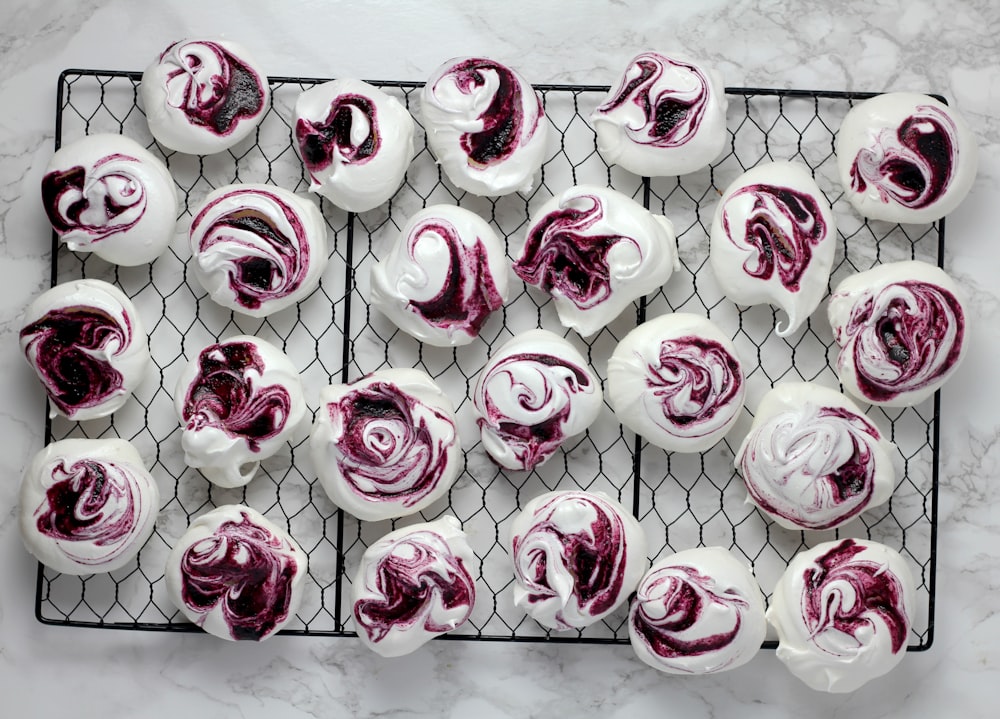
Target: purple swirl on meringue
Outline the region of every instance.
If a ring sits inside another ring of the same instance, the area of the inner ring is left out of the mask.
[[[268,635],[287,618],[292,596],[292,581],[299,569],[293,549],[281,538],[257,524],[244,512],[239,522],[228,521],[220,525],[211,536],[197,542],[186,550],[181,559],[180,571],[182,579],[181,594],[186,605],[195,612],[204,614],[221,604],[223,617],[230,629],[231,635],[236,640],[259,640]]]
[[[413,532],[398,540],[390,551],[380,557],[374,571],[376,579],[371,589],[379,594],[379,598],[358,599],[353,608],[355,621],[373,643],[381,641],[394,628],[410,628],[420,623],[421,629],[430,634],[440,634],[450,631],[467,620],[471,614],[475,600],[475,582],[464,561],[452,552],[446,540],[439,534],[429,531]],[[452,612],[464,608],[464,613],[456,620],[444,624],[434,621],[435,613]]]
[[[123,376],[106,358],[124,353],[133,341],[132,325],[127,314],[123,314],[124,324],[96,307],[74,306],[51,311],[41,318],[21,329],[20,336],[28,362],[34,366],[45,386],[51,400],[63,414],[70,416],[82,409],[99,405],[112,396],[123,391]]]
[[[915,280],[894,282],[854,303],[848,322],[836,333],[841,349],[838,364],[842,363],[846,353],[853,358],[858,387],[864,396],[874,401],[890,401],[902,393],[917,390],[939,382],[960,360],[965,331],[965,316],[959,300],[945,288],[934,284]]]
[[[903,600],[903,588],[899,579],[885,564],[854,558],[866,549],[851,539],[845,539],[815,561],[804,573],[805,590],[801,602],[802,616],[814,644],[822,650],[835,654],[841,654],[837,647],[846,635],[855,638],[859,646],[870,641],[858,635],[879,631],[875,619],[880,619],[890,633],[892,652],[896,654],[904,649],[910,623]],[[837,639],[829,642],[824,640],[828,633]]]
[[[873,146],[860,149],[850,169],[852,191],[862,193],[870,183],[876,188],[882,203],[894,202],[911,209],[925,208],[937,201],[946,191],[958,162],[958,150],[957,129],[953,120],[943,111],[933,105],[921,105],[916,107],[914,114],[906,118],[895,131],[888,129],[881,130]]]
[[[362,165],[378,153],[381,143],[381,137],[375,103],[370,98],[357,94],[350,93],[336,96],[325,119],[315,123],[303,118],[298,119],[295,126],[295,136],[306,168],[312,173],[320,172],[330,166],[336,153],[340,161],[347,164]],[[360,125],[364,131],[363,139],[355,140],[355,133]]]
[[[798,292],[802,278],[812,259],[812,249],[826,237],[828,230],[818,203],[810,194],[775,185],[757,184],[742,188],[729,198],[723,211],[722,221],[726,237],[740,249],[754,252],[743,264],[744,270],[755,279],[768,280],[776,273],[784,287],[791,292]],[[738,220],[745,223],[742,241],[735,238],[730,225],[734,220],[730,217],[729,204],[735,201],[740,202],[745,194],[753,197],[753,205],[744,218],[742,212]]]
[[[254,70],[218,43],[203,40],[173,43],[160,55],[160,63],[171,56],[178,67],[167,74],[167,95],[170,105],[183,111],[190,124],[207,128],[219,136],[230,135],[242,119],[255,117],[261,111],[265,95],[263,88],[266,83]]]
[[[386,382],[376,382],[345,394],[338,402],[326,405],[332,422],[343,427],[343,434],[337,445],[341,455],[337,462],[345,481],[359,495],[370,501],[401,501],[404,507],[410,507],[435,489],[448,463],[448,449],[456,435],[454,424],[449,417],[400,390],[396,385]],[[453,430],[450,438],[441,440],[432,424],[447,423]]]
[[[629,102],[639,107],[646,121],[641,127],[626,127],[626,134],[633,142],[663,148],[676,148],[690,142],[699,129],[709,101],[709,83],[702,71],[694,65],[665,57],[657,53],[646,52],[636,57],[625,73],[621,85],[612,98],[598,108],[596,113],[609,112]],[[654,89],[665,70],[665,65],[673,66],[677,71],[689,73],[693,85],[688,88],[669,88],[654,94]]]
[[[251,451],[259,451],[259,443],[279,434],[285,426],[291,407],[291,399],[288,391],[280,384],[261,386],[257,384],[265,369],[263,360],[253,344],[246,342],[231,342],[207,346],[200,354],[198,374],[188,388],[183,409],[183,417],[189,431],[208,426],[216,428],[230,436],[244,439]]]
[[[513,266],[514,272],[524,281],[548,293],[557,290],[580,309],[592,308],[611,297],[611,289],[608,253],[618,242],[628,242],[641,252],[641,245],[632,238],[616,235],[590,235],[587,231],[604,217],[604,208],[600,198],[592,195],[580,195],[578,200],[590,200],[590,208],[568,207],[557,209],[547,214],[530,228],[522,254]]]

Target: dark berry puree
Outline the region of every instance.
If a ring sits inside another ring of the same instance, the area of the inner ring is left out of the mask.
[[[851,190],[862,194],[870,183],[875,187],[883,204],[893,202],[911,209],[925,208],[937,201],[946,191],[958,162],[957,129],[952,119],[942,110],[932,105],[921,105],[916,107],[914,114],[906,118],[896,130],[882,129],[872,145],[859,151],[851,167]]]
[[[592,382],[585,369],[552,355],[529,353],[519,353],[504,358],[491,367],[489,374],[482,381],[484,396],[480,409],[483,415],[478,421],[480,427],[487,426],[492,428],[512,451],[519,462],[527,469],[533,468],[557,450],[566,436],[563,428],[572,410],[574,394],[593,392]],[[525,424],[517,418],[507,416],[491,395],[495,389],[513,394],[519,407],[526,416],[539,415],[544,418],[535,423]]]
[[[573,579],[573,601],[582,612],[594,617],[609,612],[617,605],[622,596],[627,551],[625,531],[621,519],[614,510],[598,500],[580,493],[558,495],[544,504],[534,513],[535,523],[524,533],[513,537],[512,546],[516,572],[528,590],[527,599],[531,604],[549,601],[559,594],[549,584],[550,562]],[[563,502],[586,506],[593,519],[586,528],[569,532],[561,527],[556,514]]]
[[[611,248],[619,242],[629,242],[639,249],[639,245],[634,239],[617,235],[590,235],[587,231],[604,217],[603,203],[597,196],[585,195],[578,198],[582,202],[589,202],[589,207],[582,209],[571,207],[560,208],[548,213],[530,228],[524,248],[519,259],[513,265],[514,272],[525,282],[550,293],[557,290],[580,309],[589,309],[608,299],[612,293],[607,255]]]
[[[104,311],[92,306],[72,306],[52,311],[20,330],[20,339],[29,363],[33,365],[46,388],[50,399],[64,415],[71,417],[80,410],[97,406],[123,391],[123,376],[105,357],[119,355],[127,349],[133,341],[131,324],[127,315],[123,313],[124,325]]]
[[[284,427],[290,410],[291,399],[287,390],[279,384],[259,386],[257,379],[265,372],[264,363],[256,347],[249,342],[231,342],[208,346],[199,355],[199,370],[186,395],[183,414],[188,430],[196,431],[206,427],[212,427],[225,432],[228,436],[244,439],[251,451],[259,452],[259,443],[278,435]]]
[[[197,542],[184,552],[180,566],[182,581],[181,589],[183,601],[194,612],[206,614],[218,606],[233,638],[237,640],[259,640],[269,635],[287,619],[292,596],[293,580],[300,570],[292,549],[286,541],[254,523],[245,512],[239,521],[225,521],[211,536]]]
[[[668,659],[698,656],[726,651],[739,634],[743,625],[743,618],[750,608],[747,599],[734,590],[724,593],[714,591],[715,581],[689,566],[672,566],[660,570],[644,581],[639,591],[632,626],[653,654]]]
[[[178,67],[167,74],[168,97],[175,102],[174,106],[183,111],[191,124],[203,127],[220,136],[230,135],[242,119],[256,117],[263,107],[265,81],[251,68],[219,44],[211,41],[175,43],[160,56],[163,63],[171,53]],[[211,67],[205,63],[208,57],[213,61]]]
[[[427,235],[438,236],[448,247],[448,269],[444,284],[438,293],[427,301],[410,300],[409,304],[429,325],[450,331],[460,330],[472,336],[477,336],[489,315],[503,305],[503,299],[498,292],[489,264],[486,247],[479,237],[471,247],[462,242],[456,229],[451,223],[439,218],[424,221],[412,229],[407,239],[407,249],[411,260],[416,261],[416,247]]]
[[[892,284],[856,303],[843,333],[852,345],[843,349],[853,353],[858,385],[864,395],[874,401],[890,401],[902,393],[918,390],[942,381],[959,361],[964,340],[965,320],[961,305],[952,293],[940,286],[918,281],[900,281]]]
[[[295,128],[295,134],[305,166],[313,174],[320,172],[330,166],[336,155],[344,164],[363,165],[379,152],[381,141],[379,125],[375,104],[370,98],[356,94],[341,94],[334,99],[324,120],[315,123],[303,118],[298,119]],[[361,122],[366,134],[358,143],[353,140],[356,128]]]
[[[677,148],[691,141],[701,125],[709,99],[709,88],[707,79],[699,68],[687,63],[671,60],[656,54],[646,53],[636,58],[613,98],[598,108],[597,113],[608,113],[628,102],[640,108],[645,118],[645,124],[641,127],[627,127],[626,132],[634,142],[661,148]],[[688,88],[665,87],[657,88],[662,79],[667,65],[689,75],[694,82],[694,87]]]
[[[146,205],[146,189],[141,179],[131,166],[141,164],[138,159],[122,154],[112,154],[102,158],[88,171],[84,166],[76,166],[63,170],[57,170],[44,175],[41,186],[43,205],[52,226],[60,234],[76,231],[90,235],[90,241],[97,241],[113,234],[127,231],[143,218]]]
[[[408,507],[421,500],[437,486],[449,460],[447,451],[456,437],[454,424],[451,419],[387,382],[375,382],[348,393],[337,402],[326,405],[332,422],[343,427],[343,433],[337,445],[341,456],[337,461],[342,475],[353,491],[371,501],[397,500]],[[446,439],[435,439],[442,436],[440,423],[445,423],[452,430]]]
[[[855,638],[858,649],[866,642],[865,635],[888,631],[893,654],[904,650],[910,622],[904,604],[902,585],[896,575],[884,564],[855,558],[866,549],[851,539],[845,539],[819,558],[803,574],[802,616],[813,642],[823,650],[836,655],[843,655],[843,649],[837,650],[843,636]],[[830,640],[826,641],[828,631]]]
[[[260,190],[242,190],[219,197],[205,206],[192,223],[192,233],[198,236],[198,253],[215,254],[230,258],[229,283],[239,305],[247,309],[256,310],[265,302],[286,297],[297,290],[305,280],[311,262],[309,243],[305,229],[297,212],[275,194]],[[251,193],[244,208],[231,210],[219,209],[220,203],[239,201]],[[292,236],[288,236],[279,219],[283,218],[291,228]]]
[[[673,433],[680,431],[687,436],[698,436],[712,432],[727,421],[732,412],[731,403],[740,396],[743,383],[742,371],[737,361],[718,341],[691,335],[660,342],[659,365],[648,364],[646,382],[650,398],[655,401],[657,410],[650,413],[651,418],[666,431]],[[716,417],[721,413],[727,417]]]
[[[466,621],[471,614],[475,599],[475,582],[462,559],[454,554],[443,537],[433,531],[415,531],[396,541],[390,551],[379,558],[374,573],[374,586],[365,587],[379,597],[361,599],[353,605],[354,620],[374,644],[384,639],[391,630],[421,630],[434,635],[449,631]],[[461,618],[453,622],[436,620],[435,613],[453,613],[464,609]]]
[[[743,264],[744,271],[753,277],[763,280],[770,280],[776,271],[783,286],[790,292],[799,292],[801,279],[812,258],[812,249],[827,236],[828,230],[816,198],[807,193],[776,185],[756,184],[741,188],[731,196],[723,213],[723,225],[727,238],[740,249],[754,252]],[[741,215],[737,221],[730,217],[729,203],[746,195],[753,197],[753,205],[744,221]],[[743,235],[743,240],[735,239],[731,223],[735,221],[744,222],[745,226],[736,234]]]
[[[43,503],[35,510],[34,515],[37,530],[42,534],[60,542],[90,544],[86,552],[77,552],[63,544],[63,550],[78,563],[96,565],[108,562],[128,547],[128,540],[136,533],[140,516],[153,510],[143,506],[143,497],[136,479],[128,468],[115,463],[92,460],[80,460],[67,467],[62,459],[52,468],[51,483],[47,489]]]
[[[467,96],[473,94],[488,83],[487,74],[496,75],[497,88],[488,106],[477,119],[482,123],[482,130],[461,135],[461,146],[469,158],[469,164],[475,167],[483,168],[505,161],[534,135],[542,112],[541,99],[533,98],[538,110],[529,118],[524,117],[529,101],[523,95],[524,90],[517,76],[507,67],[487,59],[471,58],[451,67],[445,77]],[[530,127],[526,126],[526,120],[530,123]]]

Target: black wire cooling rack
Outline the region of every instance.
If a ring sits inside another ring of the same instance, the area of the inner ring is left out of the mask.
[[[333,506],[317,482],[305,444],[308,426],[243,489],[219,489],[184,464],[171,396],[181,367],[206,344],[239,333],[255,334],[284,348],[301,372],[314,412],[320,387],[389,366],[422,367],[450,394],[457,407],[466,468],[446,498],[399,525],[453,514],[462,522],[478,558],[476,607],[469,622],[448,639],[628,643],[625,608],[581,632],[548,633],[513,606],[506,532],[519,507],[541,492],[561,487],[603,491],[630,506],[649,536],[651,560],[694,546],[722,545],[750,563],[767,596],[795,552],[841,535],[875,539],[900,550],[913,569],[920,590],[908,649],[926,650],[933,641],[938,464],[939,396],[910,409],[867,408],[870,417],[897,445],[898,484],[892,500],[837,531],[797,533],[781,528],[744,502],[745,490],[733,467],[733,455],[753,416],[747,409],[728,438],[701,455],[670,454],[645,443],[616,423],[608,406],[587,433],[570,441],[546,464],[532,472],[504,472],[485,457],[472,416],[470,391],[491,350],[516,333],[539,326],[565,333],[604,379],[608,357],[620,337],[644,318],[675,310],[707,315],[734,339],[746,370],[750,409],[776,381],[806,379],[839,388],[833,369],[837,348],[822,307],[799,331],[784,339],[774,334],[775,311],[765,305],[740,310],[725,298],[707,266],[709,224],[718,198],[730,181],[760,161],[789,158],[807,164],[834,208],[840,237],[831,284],[881,262],[913,258],[942,264],[945,221],[917,228],[863,220],[851,211],[836,180],[834,138],[841,119],[854,102],[872,95],[860,93],[728,88],[729,151],[706,170],[679,178],[643,179],[606,164],[597,153],[588,117],[609,88],[596,86],[539,85],[554,138],[534,191],[490,200],[463,193],[444,181],[418,130],[416,155],[401,189],[384,207],[357,216],[320,202],[329,227],[330,262],[318,290],[298,306],[259,320],[236,315],[215,305],[189,275],[186,234],[192,210],[211,189],[232,182],[268,182],[304,193],[308,185],[291,141],[290,111],[299,92],[323,80],[272,77],[272,106],[254,137],[217,156],[198,157],[165,151],[152,140],[138,101],[139,72],[67,70],[59,77],[55,146],[98,131],[127,134],[164,159],[176,181],[182,208],[174,243],[150,266],[120,269],[90,255],[70,253],[53,238],[52,283],[88,275],[116,283],[133,299],[149,332],[154,367],[134,398],[112,417],[80,423],[47,419],[46,438],[119,436],[133,441],[160,485],[163,503],[154,534],[133,564],[109,574],[75,577],[38,567],[36,615],[43,623],[134,630],[194,630],[165,596],[162,568],[170,548],[194,517],[219,504],[247,503],[287,528],[309,555],[309,580],[301,609],[282,634],[336,636],[353,635],[348,589],[363,550],[398,522],[362,523]],[[531,213],[549,197],[578,182],[611,186],[674,221],[682,267],[664,287],[587,341],[561,328],[548,298],[516,281],[509,303],[488,321],[478,342],[455,350],[422,346],[367,306],[369,267],[385,252],[409,214],[433,203],[461,204],[488,219],[508,243],[524,231]],[[413,110],[420,82],[375,82]]]

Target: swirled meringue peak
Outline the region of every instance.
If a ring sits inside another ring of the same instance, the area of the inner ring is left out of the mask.
[[[413,369],[396,368],[379,370],[353,383],[332,385],[321,390],[320,403],[310,440],[312,458],[322,486],[335,504],[360,519],[374,521],[404,516],[418,512],[446,494],[463,467],[463,459],[453,405],[441,389],[425,372]]]
[[[720,156],[729,136],[726,127],[727,98],[721,75],[679,56],[668,56],[651,51],[641,53],[631,60],[619,82],[590,117],[597,136],[597,148],[608,164],[617,164],[638,175],[651,177],[684,175],[701,169]]]
[[[34,300],[25,310],[19,335],[21,350],[42,383],[50,400],[50,416],[60,414],[74,421],[98,418],[111,414],[122,406],[141,383],[150,360],[148,339],[136,308],[126,295],[114,285],[95,279],[81,279],[60,284],[48,290]]]
[[[221,152],[250,137],[270,107],[270,90],[267,77],[242,46],[231,41],[218,39],[188,39],[171,44],[144,71],[140,85],[141,98],[151,133],[160,144],[182,153],[207,155]]]
[[[254,184],[235,184],[221,187],[210,193],[195,212],[189,229],[194,275],[216,303],[252,317],[263,317],[291,306],[304,299],[316,289],[327,262],[326,224],[316,204],[289,191],[272,185]]]
[[[132,139],[116,134],[94,134],[60,147],[50,161],[41,182],[42,202],[50,223],[62,242],[75,252],[92,252],[108,262],[124,266],[134,266],[151,262],[164,252],[173,237],[178,208],[175,184],[169,171],[162,161]]]
[[[617,317],[635,300],[661,287],[679,265],[673,226],[667,218],[652,214],[638,203],[615,190],[580,184],[547,201],[532,217],[523,247],[513,265],[514,272],[525,282],[552,295],[561,323],[585,337],[592,335]]]
[[[699,452],[714,446],[733,426],[743,409],[746,386],[743,369],[733,343],[714,323],[700,316],[687,313],[671,313],[649,320],[632,330],[619,342],[608,361],[607,398],[618,420],[624,425],[658,447],[675,452]]]
[[[372,85],[356,79],[341,79],[320,84],[302,92],[295,103],[293,125],[297,148],[310,178],[310,190],[325,197],[341,208],[353,212],[363,212],[379,206],[392,197],[400,186],[414,154],[414,120],[398,100]]]
[[[814,179],[802,164],[781,161],[761,164],[744,173],[728,187],[716,208],[711,231],[710,260],[714,274],[729,299],[739,305],[771,304],[785,311],[789,322],[776,328],[778,336],[786,336],[796,331],[812,313],[826,294],[837,240],[835,220],[830,206]]]
[[[918,404],[928,398],[952,376],[965,356],[968,336],[968,315],[961,290],[952,278],[936,266],[918,261],[904,261],[885,264],[846,278],[835,288],[828,305],[829,321],[840,349],[836,365],[840,381],[851,394],[873,404],[897,407]]]
[[[146,469],[141,457],[132,444],[125,440],[114,439],[65,439],[51,443],[36,454],[22,480],[19,504],[21,534],[26,547],[44,565],[65,574],[81,575],[112,571],[129,564],[152,534],[159,509],[159,492],[156,482]]]
[[[702,547],[679,552],[655,563],[641,580],[630,609],[628,626],[631,645],[639,658],[651,667],[670,674],[706,674],[729,670],[746,663],[756,655],[766,635],[765,605],[760,587],[748,567],[723,547]]]
[[[648,566],[646,538],[637,520],[618,502],[600,492],[562,490],[543,494],[529,501],[512,523],[510,533],[510,552],[514,565],[515,583],[513,588],[515,604],[543,626],[558,630],[582,629],[604,618],[627,600]]]
[[[851,692],[892,670],[904,657],[916,599],[914,580],[905,560],[897,551],[876,542],[860,539],[843,539],[820,544],[795,556],[775,587],[766,615],[769,622],[777,631],[779,644],[775,655],[792,673],[814,690],[836,693]]]
[[[541,97],[521,75],[509,67],[485,58],[467,57],[448,60],[433,72],[421,91],[420,112],[429,148],[451,182],[459,188],[481,196],[498,196],[517,191],[529,192],[544,159],[549,128],[544,112]]]
[[[359,639],[367,646],[383,657],[397,657],[411,653],[433,638],[454,630],[463,625],[471,616],[477,596],[474,575],[478,562],[458,521],[450,515],[432,522],[413,525],[388,533],[365,551],[351,589],[353,615]]]
[[[468,344],[476,338],[491,313],[504,305],[509,293],[508,269],[504,246],[490,225],[474,212],[454,205],[435,205],[416,212],[406,223],[386,256],[372,266],[370,303],[403,330],[420,341],[437,346],[459,346]]]
[[[896,449],[850,399],[835,390],[812,383],[782,382],[766,394],[758,407],[750,430],[737,453],[735,462],[746,484],[749,500],[785,528],[820,530],[837,528],[867,509],[880,505],[889,499],[895,487],[895,471],[891,459]]]
[[[231,488],[245,485],[253,478],[262,460],[274,455],[296,430],[307,409],[300,377],[290,359],[280,349],[261,339],[245,335],[231,338],[204,348],[182,371],[174,395],[175,408],[182,427],[181,445],[188,465],[199,470],[205,477],[218,486]]]
[[[972,187],[978,169],[978,151],[976,138],[962,117],[952,108],[929,96],[917,93],[898,92],[879,95],[854,106],[844,118],[836,136],[836,149],[839,177],[847,198],[861,216],[898,223],[928,223],[939,219],[957,208]]]
[[[567,438],[585,431],[596,419],[603,403],[601,384],[580,353],[565,339],[547,330],[536,329],[521,333],[507,342],[494,353],[477,378],[473,398],[484,447],[494,461],[509,470],[529,470],[544,463]]]
[[[168,596],[187,618],[210,634],[226,640],[262,641],[278,631],[293,618],[301,602],[303,587],[307,573],[307,556],[291,536],[255,510],[241,505],[224,505],[195,519],[173,548],[166,562],[165,581]]]

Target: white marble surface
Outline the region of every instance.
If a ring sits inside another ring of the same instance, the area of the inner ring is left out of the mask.
[[[155,3],[6,0],[0,13],[0,235],[3,243],[0,372],[4,405],[0,413],[0,578],[0,694],[4,716],[18,717],[301,716],[689,716],[795,717],[800,716],[995,716],[996,679],[1000,668],[1000,485],[1000,388],[993,359],[1000,350],[998,317],[1000,253],[996,246],[1000,182],[1000,13],[996,0],[864,2],[503,2],[263,2],[173,0]],[[42,442],[43,398],[16,350],[17,319],[27,300],[48,285],[49,234],[37,194],[41,173],[52,153],[55,80],[64,67],[142,69],[153,53],[179,37],[221,33],[246,43],[271,74],[422,80],[443,58],[474,52],[513,63],[533,82],[611,82],[618,68],[640,47],[676,48],[712,61],[724,72],[727,84],[863,90],[913,89],[941,92],[962,110],[982,142],[981,168],[973,193],[948,221],[948,266],[970,293],[977,330],[966,365],[949,387],[944,403],[936,637],[930,651],[910,656],[891,675],[847,696],[816,695],[790,676],[768,650],[737,671],[707,679],[672,679],[648,669],[621,647],[434,642],[416,655],[394,661],[380,659],[353,640],[278,637],[260,646],[234,645],[199,635],[176,636],[45,627],[32,617],[35,568],[17,536],[15,498],[21,471]]]

